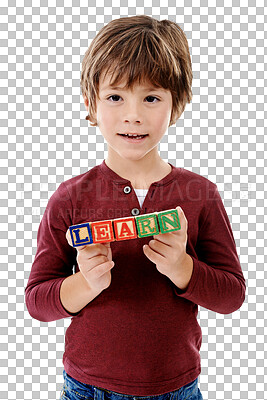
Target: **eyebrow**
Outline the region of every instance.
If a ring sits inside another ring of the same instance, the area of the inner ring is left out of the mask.
[[[104,90],[119,90],[124,91],[128,89],[121,88],[123,87],[115,86],[105,86],[105,87],[101,89]],[[149,90],[161,90],[161,88],[151,86],[147,86],[143,89],[144,91]]]

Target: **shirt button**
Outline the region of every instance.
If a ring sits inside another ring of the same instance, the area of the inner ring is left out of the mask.
[[[140,211],[138,210],[140,209],[134,208],[131,210],[131,214],[135,216],[138,215],[139,215]]]
[[[131,187],[129,186],[125,186],[123,190],[125,194],[126,193],[127,194],[131,192]]]

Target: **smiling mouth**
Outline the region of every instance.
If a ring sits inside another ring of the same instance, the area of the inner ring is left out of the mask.
[[[125,137],[126,137],[134,139],[140,139],[146,137],[144,136],[148,136],[148,134],[122,134],[118,133],[118,135]]]

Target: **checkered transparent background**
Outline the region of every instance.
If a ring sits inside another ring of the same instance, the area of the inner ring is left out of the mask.
[[[264,312],[266,308],[266,274],[264,270],[266,237],[265,168],[266,146],[264,138],[266,110],[266,8],[263,0],[221,1],[198,0],[190,1],[159,0],[141,1],[96,1],[83,1],[43,0],[30,1],[0,0],[0,69],[1,211],[1,292],[0,334],[1,338],[0,399],[58,399],[63,382],[63,369],[64,333],[71,319],[47,323],[33,320],[27,312],[24,301],[24,294],[36,248],[37,230],[48,200],[61,182],[86,171],[103,160],[107,154],[107,148],[98,129],[89,127],[79,87],[81,60],[91,40],[104,24],[116,18],[144,13],[156,18],[175,20],[184,30],[188,38],[193,67],[193,100],[175,126],[171,127],[161,142],[160,151],[161,157],[177,166],[186,168],[204,176],[217,184],[230,219],[247,285],[246,299],[241,309],[230,315],[220,315],[200,307],[199,320],[203,334],[200,386],[204,399],[267,399],[266,372],[266,340]]]

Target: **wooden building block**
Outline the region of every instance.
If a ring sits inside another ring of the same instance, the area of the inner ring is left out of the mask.
[[[115,239],[119,241],[121,240],[132,239],[137,238],[137,234],[135,222],[135,217],[127,217],[123,218],[113,219],[113,224],[115,235]]]
[[[171,210],[167,210],[159,212],[157,214],[160,230],[160,233],[165,233],[173,231],[180,230],[181,229],[178,212],[177,209],[169,209]]]
[[[164,210],[164,211],[141,215],[133,217],[132,216],[110,220],[89,222],[71,226],[69,227],[73,246],[76,247],[93,243],[100,243],[125,240],[144,237],[180,230],[181,228],[177,209]]]
[[[69,227],[71,237],[73,245],[73,247],[76,247],[93,243],[92,233],[91,232],[90,228],[89,223],[85,223],[81,224],[72,226]]]
[[[90,226],[94,243],[98,243],[111,242],[115,240],[112,223],[112,220],[107,220],[103,221],[95,221],[90,223]]]
[[[143,237],[156,235],[160,233],[158,224],[157,219],[157,213],[153,213],[149,214],[145,214],[141,215],[135,217],[138,233],[138,237]]]

